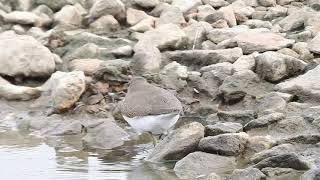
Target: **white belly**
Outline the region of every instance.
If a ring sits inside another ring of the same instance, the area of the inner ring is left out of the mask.
[[[146,132],[150,132],[153,134],[161,134],[165,132],[169,129],[176,123],[180,116],[181,115],[174,113],[170,113],[172,114],[155,115],[145,116],[129,118],[130,117],[123,116],[126,121],[130,124],[130,126],[140,133]]]

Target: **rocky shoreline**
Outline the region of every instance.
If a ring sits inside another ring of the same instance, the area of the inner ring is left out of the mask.
[[[184,114],[174,128],[164,139],[160,141],[145,160],[152,163],[171,161],[177,161],[173,169],[176,175],[182,179],[206,179],[210,180],[227,179],[287,179],[318,180],[320,176],[320,80],[320,0],[314,0],[54,0],[0,0],[0,125],[15,122],[18,129],[26,130],[44,137],[80,136],[87,149],[112,149],[126,145],[138,143],[137,139],[145,138],[134,133],[123,120],[117,107],[125,95],[130,77],[141,74],[150,82],[174,92],[184,106]]]

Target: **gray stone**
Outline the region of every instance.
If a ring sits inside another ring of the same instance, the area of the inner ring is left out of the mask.
[[[314,168],[316,169],[312,169],[304,173],[300,178],[300,180],[319,180],[320,178],[320,169],[318,168]]]
[[[132,56],[133,52],[133,48],[131,46],[127,45],[128,46],[124,46],[114,49],[114,51],[113,49],[111,53],[115,56],[118,57],[126,56],[128,57]]]
[[[213,125],[207,125],[205,128],[205,136],[214,136],[222,134],[231,133],[236,133],[241,132],[243,127],[240,123],[227,122],[221,123],[219,122]]]
[[[150,16],[144,12],[144,11],[131,8],[128,8],[126,13],[127,13],[126,19],[128,24],[132,26],[137,24],[138,23],[142,20],[148,18],[150,18]]]
[[[88,19],[89,17],[89,22],[94,20],[102,16],[106,15],[110,15],[114,16],[117,20],[121,20],[126,17],[125,12],[125,6],[122,2],[121,0],[115,0],[111,1],[107,0],[98,0],[96,1],[95,1],[89,12]]]
[[[247,26],[239,25],[241,26],[236,26],[232,28],[214,29],[209,32],[208,31],[207,37],[208,39],[217,44],[225,40],[230,39],[236,36],[241,33],[246,32],[247,32],[249,28]]]
[[[106,15],[99,18],[93,22],[91,23],[89,27],[95,32],[114,32],[120,30],[120,25],[118,21],[111,15]]]
[[[31,36],[21,35],[13,35],[2,33],[0,36],[0,58],[0,74],[8,76],[14,76],[37,77],[46,77],[50,75],[55,69],[55,62],[54,57],[50,50],[44,46],[39,42]]]
[[[177,7],[185,14],[189,11],[193,9],[196,9],[197,6],[202,5],[202,1],[200,0],[172,0],[172,5]]]
[[[265,28],[270,29],[272,28],[272,24],[270,22],[266,21],[265,21],[255,19],[249,20],[242,24],[245,25],[246,25],[252,29],[259,28]]]
[[[165,9],[161,12],[159,19],[156,20],[156,27],[159,27],[166,24],[171,24],[169,23],[175,24],[179,26],[185,26],[186,22],[182,12],[180,8],[173,6],[170,7]]]
[[[198,144],[200,140],[200,139],[204,137],[204,128],[201,124],[197,122],[193,122],[193,123],[188,124],[181,127],[175,130],[162,140],[149,155],[147,159],[147,161],[153,162],[157,162],[169,160],[178,160],[193,152],[197,150]]]
[[[212,154],[201,152],[195,152],[188,155],[184,158],[176,163],[174,170],[177,176],[181,179],[186,179],[195,178],[199,176],[208,175],[213,172],[218,173],[231,173],[235,168],[236,164],[235,159],[234,157],[228,157]]]
[[[276,0],[258,0],[260,5],[267,7],[274,6],[277,4]]]
[[[293,50],[299,54],[299,59],[303,60],[304,61],[308,62],[313,59],[314,59],[314,58],[313,54],[309,51],[308,47],[308,43],[302,42],[298,42],[293,45],[292,50]]]
[[[265,19],[269,19],[271,20],[276,18],[281,17],[287,16],[288,8],[281,6],[277,5],[277,6],[269,8],[267,12],[264,17]]]
[[[279,140],[275,143],[278,144],[288,143],[295,144],[316,144],[320,142],[320,136],[317,130],[316,134],[298,134],[298,135],[285,138]]]
[[[307,46],[310,51],[317,54],[320,54],[320,47],[319,49],[320,45],[319,47],[320,43],[320,35],[317,35],[317,36],[313,38],[309,43],[308,41],[308,46]]]
[[[211,173],[208,175],[206,180],[222,180],[222,178],[218,175],[215,173]]]
[[[203,3],[207,5],[209,5],[215,8],[218,8],[223,7],[229,5],[229,3],[227,1],[223,0],[203,0]]]
[[[298,170],[307,170],[310,168],[309,166],[301,157],[294,153],[284,153],[279,155],[278,155],[267,158],[261,161],[253,166],[255,168],[262,169],[266,167],[275,167],[286,168],[290,168]]]
[[[271,52],[266,52],[256,57],[256,72],[261,78],[271,82],[277,82],[285,78],[288,78],[298,74],[302,73],[306,67],[306,63],[300,60],[293,57],[270,51]]]
[[[282,92],[286,92],[297,96],[300,100],[304,100],[304,101],[308,100],[313,101],[319,101],[317,100],[320,96],[320,91],[318,90],[320,86],[319,80],[318,82],[320,71],[320,66],[317,66],[317,67],[311,70],[304,74],[297,77],[284,82],[280,83],[276,86],[278,90]]]
[[[237,71],[242,71],[251,70],[253,71],[256,65],[256,61],[255,58],[256,54],[251,54],[253,55],[246,55],[242,56],[236,60],[233,64],[233,66],[236,72]]]
[[[255,128],[259,128],[266,127],[271,124],[274,123],[275,123],[285,118],[285,115],[281,113],[274,113],[260,117],[257,119],[252,120],[245,125],[244,127],[244,131],[248,131]]]
[[[85,90],[85,86],[86,86],[84,73],[81,71],[66,72],[62,72],[56,71],[50,78],[41,88],[42,92],[41,96],[32,106],[39,107],[44,107],[49,108],[51,112],[56,113],[60,113],[72,107],[78,100],[82,94]]]
[[[69,25],[78,27],[81,25],[82,21],[82,17],[80,12],[75,6],[67,5],[66,5],[58,12],[54,15],[54,20],[55,24],[64,25]]]
[[[199,149],[202,151],[210,153],[215,154],[230,156],[236,156],[242,153],[244,150],[249,137],[246,133],[231,133],[229,134],[223,134],[215,136],[209,136],[204,138],[200,140],[199,145]]]
[[[273,147],[273,148],[265,150],[261,152],[259,152],[255,154],[251,157],[251,162],[257,163],[261,161],[270,157],[277,156],[283,153],[288,153],[293,151],[294,150],[294,146],[291,144],[281,144],[281,145]]]
[[[36,25],[40,24],[41,18],[37,15],[35,13],[24,11],[14,11],[4,15],[3,18],[5,22],[10,23],[15,23],[27,25]]]
[[[237,122],[243,124],[245,124],[252,120],[257,118],[257,115],[255,111],[251,110],[239,111],[241,110],[238,110],[234,111],[219,111],[217,115],[218,115],[220,121],[229,122]]]
[[[244,54],[249,54],[255,52],[255,51],[260,52],[270,51],[274,50],[278,50],[283,48],[288,47],[294,44],[294,40],[287,39],[278,34],[270,32],[249,32],[247,33],[242,33],[238,35],[234,38],[238,45],[243,50]]]
[[[103,80],[109,82],[109,81],[124,82],[128,82],[128,74],[130,66],[130,63],[131,62],[120,59],[117,59],[113,60],[109,60],[102,63],[101,64],[99,70],[94,73],[94,77],[98,79]]]
[[[207,17],[211,16],[217,12],[211,5],[200,5],[202,6],[198,6],[197,10],[198,10],[197,16],[197,20],[200,21],[206,21]]]
[[[260,170],[265,174],[266,174],[268,178],[273,179],[296,179],[302,175],[303,171],[300,171],[289,168],[273,168],[267,167]]]
[[[88,126],[86,136],[83,137],[84,143],[93,148],[104,149],[111,149],[117,147],[122,146],[126,140],[128,140],[129,135],[127,132],[117,125],[113,119],[108,119],[104,121],[104,123],[94,127],[90,128]]]
[[[285,55],[286,55],[299,59],[299,54],[293,50],[289,48],[284,48],[277,51],[277,52],[282,54]]]
[[[40,5],[45,5],[52,9],[56,11],[59,10],[66,5],[75,3],[72,1],[74,0],[56,0],[52,1],[42,0],[35,0],[35,4]]]
[[[185,28],[183,28],[183,30],[186,34],[188,38],[188,47],[192,48],[193,49],[200,49],[202,42],[206,40],[206,35],[212,28],[212,27],[209,23],[203,22],[196,22],[191,24]]]
[[[99,57],[101,53],[100,49],[96,44],[92,43],[88,43],[72,51],[68,54],[63,57],[63,59],[70,61],[70,60],[77,59],[92,59],[97,58]]]
[[[234,13],[234,11],[232,7],[226,6],[227,7],[223,7],[218,10],[223,13],[223,16],[224,18],[227,22],[230,28],[231,27],[236,26],[237,24],[236,17]]]
[[[282,31],[286,32],[295,30],[304,26],[304,22],[307,17],[309,14],[307,10],[308,9],[303,9],[296,11],[290,14],[286,17],[277,23],[282,27]]]
[[[235,169],[232,174],[231,177],[232,180],[262,180],[266,180],[266,175],[262,173],[259,169],[253,168],[247,168],[245,169]]]
[[[153,8],[159,4],[160,3],[159,0],[134,0],[134,3],[142,7],[147,8]]]
[[[75,59],[71,61],[70,62],[68,65],[68,69],[72,71],[82,71],[88,76],[92,76],[95,72],[101,68],[101,63],[102,65],[103,61],[98,59]]]

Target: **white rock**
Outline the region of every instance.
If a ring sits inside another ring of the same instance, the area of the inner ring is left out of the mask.
[[[153,8],[159,4],[160,3],[159,0],[133,0],[134,3],[142,7],[147,8]]]
[[[66,5],[58,12],[54,15],[54,19],[55,23],[65,25],[80,26],[82,21],[82,17],[80,12],[79,11],[75,6],[67,5]]]
[[[95,31],[112,32],[119,30],[121,28],[117,20],[111,15],[106,15],[99,18],[92,23],[91,23],[89,27]]]
[[[127,23],[132,26],[135,25],[142,20],[148,18],[149,18],[151,17],[144,12],[145,11],[137,10],[132,8],[128,8],[127,11]]]
[[[172,3],[172,5],[177,7],[181,9],[180,10],[184,13],[186,13],[192,9],[196,8],[197,6],[202,5],[202,1],[200,0],[173,0]]]
[[[96,0],[89,12],[89,18],[94,19],[96,19],[104,15],[110,15],[114,16],[117,20],[122,20],[124,17],[125,19],[125,6],[122,2],[121,0],[111,0],[113,1],[107,0]]]
[[[22,35],[12,35],[3,32],[0,36],[0,74],[11,76],[20,76],[18,75],[29,77],[39,77],[48,76],[55,71],[55,62],[54,57],[50,50],[44,46],[39,42],[30,36]]]
[[[4,21],[10,23],[14,23],[30,25],[35,25],[39,23],[40,23],[40,17],[37,15],[31,12],[23,11],[14,11],[10,13],[4,15]]]

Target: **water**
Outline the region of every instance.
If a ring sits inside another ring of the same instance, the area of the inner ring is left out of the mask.
[[[81,136],[40,137],[36,132],[32,132],[19,128],[15,122],[10,117],[10,113],[4,112],[5,106],[0,106],[0,180],[85,180],[172,180],[177,179],[172,170],[172,164],[153,164],[145,162],[144,159],[153,148],[152,143],[145,142],[129,144],[113,150],[108,150],[90,149],[84,145]]]

